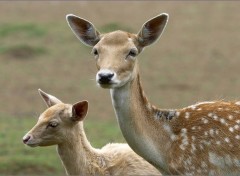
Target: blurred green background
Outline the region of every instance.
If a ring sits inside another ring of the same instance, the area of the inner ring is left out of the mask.
[[[148,48],[139,56],[142,80],[145,91],[152,103],[162,108],[180,108],[199,101],[222,99],[229,100],[240,100],[240,23],[239,2],[218,1],[190,2],[173,1],[169,2],[144,1],[134,2],[120,1],[116,2],[112,1],[95,2],[80,1],[68,2],[64,1],[16,2],[0,2],[0,134],[0,175],[60,175],[65,173],[54,147],[30,148],[22,145],[22,137],[36,122],[38,117],[46,108],[37,91],[38,87],[68,103],[73,103],[86,98],[90,104],[88,116],[85,120],[85,127],[88,138],[94,147],[101,147],[109,142],[124,142],[115,117],[110,98],[109,91],[97,87],[95,81],[96,68],[94,58],[90,53],[91,49],[80,43],[72,33],[65,20],[65,15],[71,13],[89,20],[103,33],[117,29],[121,29],[137,33],[144,22],[160,13],[165,12],[169,13],[170,19],[167,28],[159,41]]]

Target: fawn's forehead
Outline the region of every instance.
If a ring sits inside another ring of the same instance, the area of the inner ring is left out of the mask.
[[[110,45],[123,46],[127,44],[134,44],[135,39],[136,41],[136,36],[133,34],[126,32],[118,30],[119,31],[114,31],[106,34],[102,34],[104,35],[102,36],[100,42],[99,40],[99,45],[108,45],[108,46]]]
[[[55,105],[50,107],[46,110],[40,115],[39,119],[44,120],[49,120],[55,117],[57,117],[55,116],[63,112],[67,109],[68,109],[68,106],[62,103],[58,104]]]

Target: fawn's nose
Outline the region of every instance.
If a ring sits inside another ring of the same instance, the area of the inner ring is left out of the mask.
[[[26,144],[31,138],[31,136],[29,135],[27,135],[23,137],[23,143]]]
[[[98,83],[102,84],[106,84],[110,83],[113,77],[114,77],[114,73],[110,71],[100,71],[97,75],[97,79]]]

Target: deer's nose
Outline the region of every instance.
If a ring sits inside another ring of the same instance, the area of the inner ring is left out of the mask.
[[[98,82],[101,84],[106,84],[110,83],[113,77],[114,77],[114,73],[112,72],[99,72],[98,75]]]
[[[31,136],[29,135],[27,135],[23,137],[23,143],[26,144],[31,138]]]

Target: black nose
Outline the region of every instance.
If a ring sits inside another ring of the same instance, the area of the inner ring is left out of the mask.
[[[23,143],[26,144],[29,140],[31,137],[32,136],[28,136],[23,139]]]
[[[99,73],[98,76],[99,76],[99,80],[98,80],[100,84],[106,84],[110,83],[111,80],[114,75],[114,73]]]

